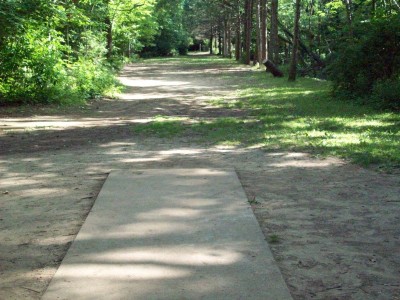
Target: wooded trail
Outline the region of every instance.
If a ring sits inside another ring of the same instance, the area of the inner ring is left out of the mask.
[[[127,66],[119,76],[126,89],[119,99],[100,99],[83,108],[33,108],[1,115],[0,127],[0,299],[39,299],[56,270],[94,202],[109,171],[157,168],[235,168],[260,225],[294,298],[338,299],[396,299],[400,297],[398,282],[399,258],[399,176],[377,173],[335,158],[318,159],[306,153],[283,151],[265,151],[259,147],[237,144],[223,145],[203,140],[200,130],[176,131],[180,124],[204,124],[211,120],[229,117],[239,119],[250,115],[245,109],[236,107],[231,109],[210,105],[216,99],[235,102],[237,85],[249,80],[250,68],[214,62],[205,57],[201,60],[197,58],[153,60]]]

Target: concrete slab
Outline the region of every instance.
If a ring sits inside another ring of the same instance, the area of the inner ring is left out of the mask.
[[[237,299],[292,299],[249,205],[236,173],[232,170],[194,169],[161,169],[159,170],[128,171],[111,173],[104,185],[93,208],[44,295],[43,300],[66,299]]]

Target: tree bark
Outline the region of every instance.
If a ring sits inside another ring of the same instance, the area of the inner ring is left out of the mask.
[[[228,23],[227,19],[224,19],[223,24],[223,57],[228,57],[228,47],[227,42],[228,36],[227,31]]]
[[[279,47],[278,26],[278,0],[271,0],[271,15],[270,44],[270,55],[271,59],[275,64],[279,64],[280,63],[279,56]]]
[[[245,7],[244,28],[244,43],[243,60],[245,64],[250,64],[250,57],[251,41],[252,21],[252,0],[245,0]]]
[[[220,30],[222,29],[220,29],[218,35],[218,55],[222,55],[222,49],[223,51],[222,46],[223,48],[222,44],[221,30],[220,32]]]
[[[107,30],[106,35],[106,39],[107,43],[106,46],[107,52],[106,56],[108,60],[110,60],[112,56],[113,47],[113,43],[112,26],[112,22],[109,16],[107,16],[105,20],[106,30]]]
[[[238,62],[240,60],[241,54],[241,25],[242,19],[241,21],[240,6],[240,1],[238,1],[237,4],[238,5],[237,9],[236,24],[235,51],[235,58]]]
[[[228,25],[227,31],[228,29],[227,34],[227,40],[228,56],[230,58],[232,58],[232,42],[231,44],[232,39],[231,32],[232,34],[231,27],[231,22],[230,15],[228,20],[227,27]]]
[[[260,16],[261,26],[261,62],[265,61],[263,60],[268,60],[269,55],[268,51],[269,51],[268,46],[268,42],[267,21],[267,0],[261,0],[260,4],[261,8]]]
[[[256,0],[254,4],[256,5],[256,44],[254,56],[254,60],[253,65],[256,65],[258,62],[261,66],[262,58],[262,48],[263,48],[261,44],[262,37],[260,36],[262,35],[261,28],[261,0]]]
[[[295,7],[295,15],[294,26],[293,41],[293,45],[291,61],[288,79],[290,81],[296,81],[297,63],[298,46],[299,42],[299,29],[300,9],[300,0],[296,0]]]
[[[214,34],[214,30],[213,26],[211,26],[210,31],[209,49],[210,56],[211,55],[213,54],[213,44]]]

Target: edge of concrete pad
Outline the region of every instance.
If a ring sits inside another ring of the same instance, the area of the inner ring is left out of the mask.
[[[103,186],[94,204],[78,234],[67,253],[56,274],[53,278],[44,294],[42,299],[71,299],[71,297],[54,297],[64,289],[68,287],[68,280],[62,280],[62,274],[65,270],[64,264],[71,264],[76,263],[76,256],[79,256],[75,250],[79,248],[79,244],[85,239],[85,229],[97,230],[97,234],[101,233],[101,228],[98,230],[93,227],[99,225],[98,220],[96,221],[94,215],[105,211],[109,211],[112,207],[112,203],[106,200],[118,189],[123,189],[128,181],[144,177],[141,176],[163,176],[159,178],[165,178],[165,176],[177,176],[181,178],[189,177],[196,173],[202,176],[213,176],[219,173],[231,174],[231,179],[228,180],[233,184],[232,188],[236,198],[241,198],[239,210],[252,210],[244,216],[248,222],[252,223],[250,227],[253,237],[257,237],[256,248],[264,248],[262,249],[254,249],[254,256],[258,256],[263,251],[261,263],[268,264],[268,270],[255,270],[255,276],[249,280],[260,280],[257,276],[262,276],[267,275],[268,279],[265,283],[270,289],[271,294],[266,298],[265,289],[260,295],[254,290],[254,297],[246,299],[292,299],[289,290],[277,265],[273,257],[268,244],[264,236],[248,201],[240,181],[235,170],[231,169],[140,169],[142,170],[120,171],[115,171],[110,173]],[[159,297],[151,297],[147,299],[168,299],[159,294]],[[79,298],[81,299],[94,299],[89,296]],[[222,294],[225,299],[231,299],[233,295],[226,297]],[[156,186],[150,186],[150,193]],[[239,296],[233,299],[245,299]],[[200,297],[195,297],[186,299],[199,299]],[[205,297],[201,299],[213,299]],[[261,280],[256,284],[260,285]],[[236,226],[233,222],[231,225]],[[122,284],[121,288],[125,288]]]

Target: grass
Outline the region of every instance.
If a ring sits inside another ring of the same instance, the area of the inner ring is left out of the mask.
[[[204,56],[187,55],[183,56],[165,57],[160,57],[140,59],[138,62],[145,63],[158,63],[163,64],[167,63],[169,64],[190,65],[199,66],[206,65],[215,67],[216,66],[227,66],[238,65],[237,61],[222,58],[222,57],[215,56],[209,55],[211,56]]]
[[[373,164],[379,166],[387,171],[400,167],[400,117],[399,113],[378,110],[349,101],[333,99],[330,95],[330,87],[329,82],[308,78],[301,78],[294,83],[289,83],[286,78],[275,78],[262,72],[249,72],[246,78],[235,78],[235,74],[222,74],[224,80],[232,81],[235,91],[228,97],[222,97],[208,101],[214,107],[223,107],[227,109],[241,109],[247,111],[246,116],[241,118],[225,117],[209,119],[178,120],[158,119],[137,129],[139,132],[164,136],[188,135],[196,141],[217,144],[239,145],[246,146],[259,146],[267,150],[287,150],[304,151],[323,156],[332,155],[348,159],[358,164],[366,166]],[[199,64],[203,63],[215,67],[215,63],[220,63],[226,65],[235,64],[231,61],[209,57],[205,59],[201,58],[189,57],[187,63]]]
[[[269,243],[273,244],[277,244],[280,243],[281,240],[279,236],[275,234],[273,234],[269,236]]]
[[[185,118],[176,117],[160,116],[161,115],[154,117],[152,122],[147,124],[142,124],[136,125],[133,129],[135,133],[147,135],[155,135],[162,138],[169,138],[178,135],[184,131],[184,127],[182,124],[182,122],[187,119]]]

